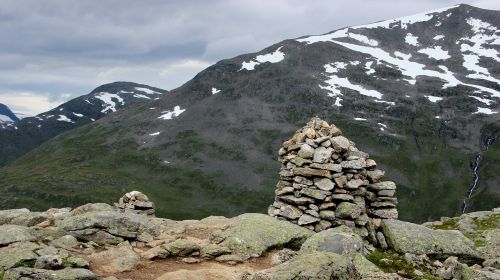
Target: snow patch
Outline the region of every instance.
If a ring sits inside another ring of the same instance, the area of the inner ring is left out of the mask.
[[[139,98],[150,99],[151,99],[151,98],[145,95],[141,94],[134,94],[133,97]]]
[[[355,119],[354,117],[354,120],[361,121],[367,121],[367,119],[363,118],[356,117]]]
[[[303,38],[296,40],[299,42],[306,42],[307,44],[311,44],[319,42],[326,42],[330,41],[330,42],[334,39],[345,38],[349,38],[371,46],[378,46],[378,41],[371,39],[364,35],[349,32],[349,28],[345,28],[327,34],[321,35],[316,35]]]
[[[425,97],[431,102],[435,103],[442,100],[444,99],[441,97],[434,96],[428,95],[424,95],[424,97]]]
[[[212,87],[211,91],[212,95],[219,93],[221,90],[214,87]]]
[[[73,116],[74,115],[78,117],[82,117],[85,115],[82,114],[73,112]]]
[[[479,97],[473,96],[468,96],[475,99],[489,106],[493,101],[494,100]]]
[[[256,56],[254,59],[248,62],[242,62],[242,66],[240,70],[240,71],[244,69],[249,70],[254,70],[256,65],[267,62],[274,63],[275,63],[279,62],[283,60],[285,55],[284,53],[280,51],[283,47],[284,46],[280,46],[277,50],[272,53],[261,55]]]
[[[382,98],[382,94],[374,90],[370,90],[366,89],[359,85],[352,84],[347,78],[341,78],[334,74],[330,76],[329,75],[329,79],[325,81],[329,86],[321,86],[319,87],[328,91],[329,91],[328,96],[333,97],[341,96],[342,94],[340,88],[344,87],[358,92],[358,93],[363,95],[380,99]],[[336,64],[328,64],[324,66],[326,73],[336,73],[337,67],[331,66]],[[327,72],[332,70],[334,68],[335,72]]]
[[[499,113],[495,111],[492,111],[492,110],[488,108],[478,107],[477,110],[478,108],[477,112],[474,113],[477,114],[485,114],[489,115]]]
[[[451,57],[448,53],[448,51],[443,50],[441,46],[436,46],[432,48],[427,48],[419,50],[418,52],[421,53],[425,54],[429,57],[438,60],[445,60],[450,58]]]
[[[405,42],[410,45],[415,46],[419,46],[418,39],[418,37],[410,33],[407,33],[406,37],[405,38]]]
[[[175,106],[172,111],[164,111],[160,117],[157,118],[165,120],[170,120],[174,118],[175,117],[177,117],[182,113],[186,111],[186,109],[181,109],[181,107],[179,106]]]
[[[152,136],[156,136],[160,135],[161,132],[155,132],[148,135]]]
[[[63,115],[59,115],[57,119],[57,121],[62,121],[72,123],[76,123],[67,117],[68,116]]]
[[[140,87],[135,87],[135,90],[141,91],[145,93],[146,94],[151,94],[149,95],[156,94],[162,94],[162,93],[152,90],[148,88]]]
[[[126,104],[125,103],[123,99],[117,94],[114,94],[106,92],[101,92],[94,96],[94,97],[105,103],[102,105],[106,107],[100,112],[105,113],[109,111],[116,112],[116,105],[117,105],[114,100],[115,100],[122,105]]]
[[[374,62],[372,61],[367,61],[365,65],[365,69],[367,69],[367,71],[365,72],[367,75],[371,75],[375,73],[376,71],[372,66]]]
[[[438,40],[440,40],[444,38],[446,36],[442,35],[438,35],[432,38],[437,41]]]

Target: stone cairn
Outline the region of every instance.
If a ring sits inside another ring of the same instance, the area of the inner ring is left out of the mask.
[[[396,186],[394,182],[381,180],[385,172],[376,168],[376,162],[366,153],[358,150],[353,142],[348,140],[337,127],[318,118],[313,118],[306,126],[298,130],[290,140],[284,142],[279,151],[279,159],[282,164],[280,175],[280,180],[277,185],[275,201],[268,209],[269,215],[283,219],[318,232],[340,225],[346,225],[374,245],[385,246],[385,239],[379,229],[382,219],[397,219],[398,215],[397,207]]]
[[[118,203],[115,203],[115,206],[123,212],[131,212],[139,214],[150,215],[154,215],[155,211],[153,202],[149,201],[149,199],[144,193],[137,191],[133,191],[126,194],[120,198]]]

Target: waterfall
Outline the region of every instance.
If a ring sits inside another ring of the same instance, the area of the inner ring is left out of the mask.
[[[486,140],[484,149],[481,149],[475,158],[473,162],[472,168],[473,174],[472,181],[470,185],[469,190],[466,197],[464,198],[463,203],[462,213],[466,212],[468,207],[468,203],[470,199],[474,193],[477,187],[477,184],[479,180],[479,176],[478,172],[480,164],[481,159],[483,155],[490,147],[495,141],[497,137],[490,137]]]

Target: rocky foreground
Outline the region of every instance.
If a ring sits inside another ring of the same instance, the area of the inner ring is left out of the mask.
[[[500,279],[500,208],[485,212],[477,212],[422,225],[389,219],[382,221],[381,228],[389,249],[384,250],[375,248],[346,226],[335,227],[318,233],[292,223],[261,214],[244,214],[233,218],[211,217],[200,220],[175,221],[152,216],[150,212],[146,213],[118,205],[98,204],[85,204],[75,209],[50,209],[44,212],[31,212],[27,209],[0,210],[0,279],[224,279]]]

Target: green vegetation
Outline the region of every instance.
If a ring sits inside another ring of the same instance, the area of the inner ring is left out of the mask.
[[[437,280],[440,278],[437,278],[426,271],[422,271],[424,276],[415,275],[415,268],[400,256],[394,252],[384,251],[377,249],[365,257],[370,261],[382,270],[387,273],[403,273],[405,277],[409,277],[412,279],[416,279]]]
[[[21,267],[33,268],[35,264],[36,260],[32,259],[30,260],[22,260],[18,262],[13,266],[14,268]]]
[[[433,224],[432,229],[441,230],[457,230],[458,228],[457,219],[450,219],[445,221],[440,225],[434,225]]]

